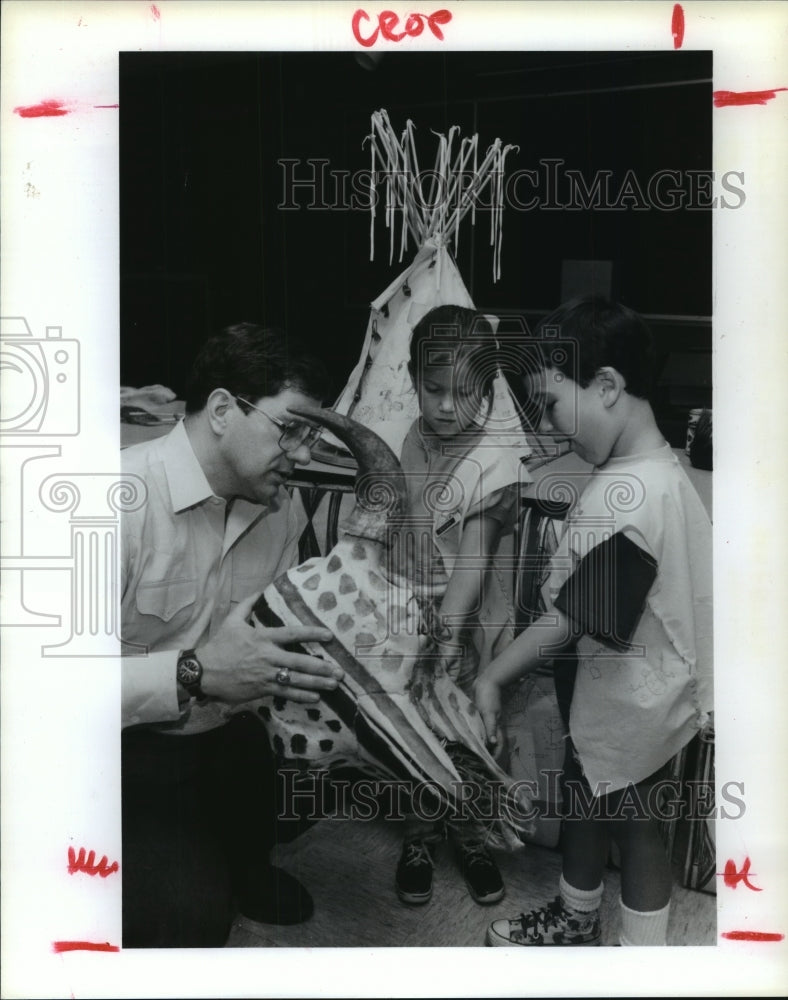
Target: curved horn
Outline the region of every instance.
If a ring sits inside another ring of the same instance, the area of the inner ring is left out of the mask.
[[[315,424],[327,427],[348,447],[359,465],[355,483],[356,506],[350,518],[354,534],[361,534],[365,537],[384,537],[389,515],[406,512],[407,506],[407,491],[405,477],[397,457],[388,445],[373,431],[348,417],[327,409],[290,406],[287,411]]]

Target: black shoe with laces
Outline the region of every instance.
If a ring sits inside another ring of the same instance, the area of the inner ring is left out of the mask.
[[[488,905],[500,901],[505,893],[504,883],[497,865],[485,845],[479,841],[474,843],[459,843],[455,844],[460,869],[469,891],[474,901],[482,905]]]
[[[422,839],[405,841],[396,871],[396,885],[398,897],[402,902],[413,905],[419,905],[428,902],[432,894],[434,862],[430,845]]]

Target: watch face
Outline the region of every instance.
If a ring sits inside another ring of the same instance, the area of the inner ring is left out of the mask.
[[[186,684],[194,684],[200,681],[202,670],[200,663],[196,659],[184,658],[179,661],[178,666],[178,677],[181,683]]]

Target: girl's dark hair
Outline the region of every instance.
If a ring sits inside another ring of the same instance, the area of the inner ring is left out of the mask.
[[[494,379],[498,371],[497,346],[491,323],[484,314],[474,309],[451,304],[435,307],[423,316],[413,327],[410,343],[408,370],[415,385],[418,381],[425,367],[436,365],[461,365],[469,372],[482,396],[489,396],[492,392]]]
[[[324,363],[308,355],[300,341],[276,328],[266,328],[252,323],[244,322],[226,328],[203,344],[193,364],[185,396],[186,414],[198,412],[204,408],[211,391],[222,387],[235,395],[253,401],[266,396],[276,396],[284,387],[291,387],[325,403],[330,386]]]
[[[587,386],[601,367],[609,366],[617,370],[625,379],[627,392],[636,397],[650,399],[653,390],[656,360],[652,335],[645,321],[636,313],[623,305],[595,296],[588,296],[566,302],[539,323],[535,335],[540,351],[540,366],[557,369],[583,387]]]

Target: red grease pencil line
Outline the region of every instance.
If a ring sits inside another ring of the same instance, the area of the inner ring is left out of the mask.
[[[53,943],[53,951],[58,953],[77,951],[120,952],[119,946],[110,944],[109,942],[71,941],[57,941]]]
[[[59,99],[47,99],[33,105],[25,106],[18,106],[13,109],[16,114],[23,118],[58,117],[67,115],[81,108],[74,102],[66,102]],[[120,105],[116,104],[94,105],[91,108],[100,109],[118,109]]]
[[[722,932],[721,937],[731,940],[738,941],[767,942],[775,942],[783,940],[785,936],[781,933],[769,932],[745,931],[732,931]]]
[[[713,99],[715,107],[755,105],[764,105],[769,101],[775,98],[777,91],[787,91],[787,87],[780,87],[770,90],[743,92],[737,92],[722,90],[713,92]]]
[[[683,42],[685,26],[684,15],[683,9],[680,4],[675,4],[673,8],[671,27],[674,45],[674,49],[679,49]]]
[[[68,114],[69,110],[64,106],[61,100],[43,100],[35,105],[14,107],[14,110],[20,117],[29,118],[55,116],[62,116]]]

